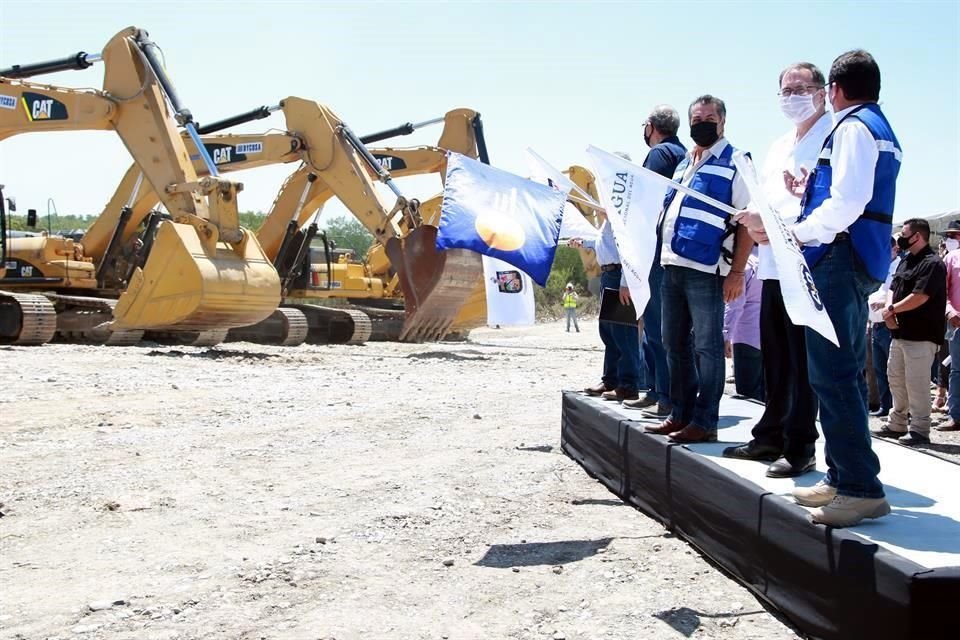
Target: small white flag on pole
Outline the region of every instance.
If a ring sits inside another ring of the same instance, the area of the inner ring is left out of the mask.
[[[602,205],[560,171],[554,167],[528,146],[527,151],[533,172],[533,179],[552,182],[558,189],[565,190],[573,199],[602,210]]]
[[[613,232],[626,281],[639,320],[650,298],[648,277],[656,250],[657,238],[656,229],[662,207],[667,185],[662,182],[665,178],[612,154],[590,145],[587,149],[598,185],[601,199]]]
[[[565,206],[560,228],[560,241],[572,238],[580,238],[586,240],[597,240],[599,236],[599,230],[588,221],[577,207],[568,201]]]
[[[535,322],[535,304],[533,282],[529,276],[511,265],[501,260],[483,255],[482,260],[486,287],[487,321],[488,326],[532,326]]]
[[[776,265],[785,308],[791,321],[796,325],[809,327],[834,344],[839,346],[834,327],[825,309],[813,280],[812,274],[793,235],[787,228],[778,212],[769,205],[760,184],[752,161],[743,152],[736,152],[732,159],[744,180],[754,205],[760,213]]]
[[[531,171],[531,179],[546,184],[550,184],[567,193],[569,198],[595,209],[602,209],[602,205],[594,199],[562,172],[554,167],[531,148],[527,148],[529,164]],[[578,238],[595,241],[599,235],[599,231],[584,216],[577,207],[568,200],[564,210],[560,231],[560,240],[567,240],[573,238]]]

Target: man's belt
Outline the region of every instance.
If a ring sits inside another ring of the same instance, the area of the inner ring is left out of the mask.
[[[608,272],[617,270],[621,269],[621,263],[613,263],[611,264],[601,265],[600,268],[602,272]]]

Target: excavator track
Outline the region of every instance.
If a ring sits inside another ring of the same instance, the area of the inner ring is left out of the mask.
[[[391,309],[357,304],[351,308],[368,316],[371,324],[371,332],[369,340],[374,342],[391,341],[399,341],[406,317],[404,309]]]
[[[55,294],[45,294],[46,298],[52,303],[56,310],[56,341],[61,342],[91,344],[111,346],[129,346],[137,344],[142,340],[144,332],[140,330],[111,330],[107,325],[112,321],[114,308],[117,302],[115,299]]]
[[[347,307],[326,307],[310,304],[289,304],[288,307],[293,308],[303,313],[306,318],[309,329],[306,342],[310,344],[362,344],[371,338],[372,326],[370,317],[361,311]]]
[[[231,329],[228,334],[228,341],[244,341],[262,344],[272,344],[282,346],[298,346],[307,340],[309,329],[308,321],[304,313],[296,309],[288,307],[280,307],[273,312],[271,316],[257,324]]]
[[[55,335],[57,323],[55,309],[48,299],[39,295],[14,293],[3,291],[0,295],[0,344],[25,345],[40,345],[51,341]]]
[[[192,346],[203,347],[214,346],[227,340],[228,329],[211,329],[203,331],[148,331],[143,333],[146,340],[169,346]]]

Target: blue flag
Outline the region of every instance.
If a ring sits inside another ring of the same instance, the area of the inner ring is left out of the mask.
[[[557,247],[566,194],[558,190],[492,167],[451,151],[447,156],[447,168],[440,222],[436,243],[437,250],[461,248],[499,259],[526,273],[540,286],[546,285]]]

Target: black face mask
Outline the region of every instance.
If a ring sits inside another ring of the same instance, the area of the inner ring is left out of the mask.
[[[646,128],[645,126],[643,135],[645,144],[649,147],[651,147],[651,142],[650,144],[652,133],[648,135],[646,132]]]
[[[691,125],[690,130],[690,135],[695,144],[702,148],[708,148],[715,144],[719,138],[718,129],[718,123],[706,121],[702,121]]]
[[[916,234],[916,233],[909,236],[899,236],[897,239],[897,244],[898,248],[902,251],[908,251],[912,244],[912,240]]]

